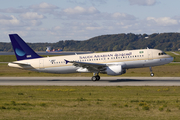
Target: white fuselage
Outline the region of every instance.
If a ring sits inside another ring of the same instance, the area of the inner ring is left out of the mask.
[[[138,50],[130,50],[120,51],[110,52],[94,53],[90,54],[70,55],[64,56],[50,57],[40,58],[25,60],[15,61],[12,63],[7,64],[11,67],[15,67],[25,69],[42,72],[55,73],[67,73],[86,72],[90,72],[90,71],[83,69],[81,71],[81,68],[75,66],[71,63],[67,63],[67,65],[65,60],[72,61],[92,63],[95,63],[104,64],[108,66],[117,65],[121,65],[123,69],[138,68],[145,67],[149,67],[161,65],[169,63],[174,60],[171,56],[167,55],[160,50],[154,49],[140,49]]]

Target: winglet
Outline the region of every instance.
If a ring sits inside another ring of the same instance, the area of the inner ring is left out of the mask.
[[[64,59],[66,63],[66,64],[70,62],[71,61],[65,60],[67,59]]]
[[[40,56],[31,49],[19,36],[18,34],[9,34],[9,35],[11,42],[12,45],[16,56],[17,60],[23,60],[28,59],[41,58],[41,56]]]

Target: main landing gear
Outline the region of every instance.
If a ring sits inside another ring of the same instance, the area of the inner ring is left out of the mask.
[[[90,79],[93,81],[99,81],[100,80],[100,76],[97,74],[99,73],[95,74],[97,73],[93,73],[93,77]]]
[[[154,75],[154,73],[152,71],[152,67],[148,67],[150,68],[150,76],[153,77]]]

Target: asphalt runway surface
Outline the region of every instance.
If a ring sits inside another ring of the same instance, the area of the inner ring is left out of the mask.
[[[91,77],[0,77],[0,86],[4,85],[17,86],[38,86],[36,85],[45,86],[180,86],[180,77],[101,77],[101,80],[99,81],[94,81],[96,82],[91,81]]]

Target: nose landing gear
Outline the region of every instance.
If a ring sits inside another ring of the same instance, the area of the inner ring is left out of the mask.
[[[152,71],[152,67],[148,67],[150,68],[150,76],[153,77],[154,75],[154,73]]]

